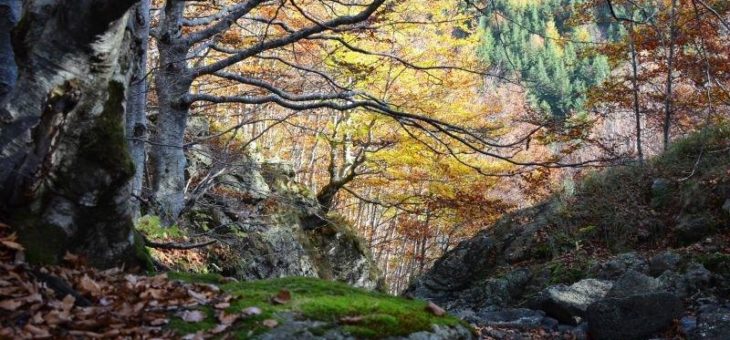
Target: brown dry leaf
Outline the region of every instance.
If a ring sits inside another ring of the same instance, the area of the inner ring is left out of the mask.
[[[443,316],[447,313],[444,309],[437,305],[432,302],[428,302],[428,304],[425,309],[429,312],[436,316]]]
[[[275,304],[285,304],[291,300],[291,292],[285,289],[281,289],[276,296],[272,298],[272,302]]]
[[[342,323],[350,325],[355,324],[362,322],[364,318],[361,316],[346,316],[341,318],[340,319],[340,320]]]
[[[62,310],[66,312],[68,312],[73,308],[76,298],[73,296],[69,294],[70,295],[66,295],[62,301]]]
[[[253,306],[252,307],[248,307],[243,310],[242,311],[241,313],[247,316],[252,316],[259,315],[263,312],[262,311],[260,308]]]
[[[202,331],[197,333],[189,334],[183,337],[182,339],[185,340],[203,340],[204,338]]]
[[[166,324],[170,321],[167,319],[161,318],[159,319],[151,320],[150,325],[155,326],[161,326]]]
[[[140,294],[140,298],[145,299],[151,298],[154,299],[158,300],[163,299],[166,297],[166,291],[162,289],[158,289],[150,288]]]
[[[15,250],[20,251],[24,251],[24,247],[18,243],[11,240],[0,240],[0,244],[1,243],[6,247]],[[15,238],[10,238],[13,239]]]
[[[25,330],[30,332],[33,336],[33,338],[50,338],[51,334],[46,329],[35,326],[31,324],[26,324],[24,328]]]
[[[230,307],[230,303],[226,302],[222,302],[214,305],[214,308],[219,309],[224,309]]]
[[[219,324],[210,331],[211,333],[215,334],[219,334],[225,331],[229,326],[230,325],[223,324]]]
[[[89,293],[93,296],[97,296],[101,294],[102,293],[101,286],[87,275],[85,274],[84,274],[79,283],[81,288],[85,291]]]
[[[230,325],[234,323],[240,316],[239,314],[226,314],[225,312],[221,312],[218,316],[218,318],[221,323],[222,324],[226,325]]]
[[[199,303],[204,304],[208,302],[208,299],[205,293],[200,293],[193,291],[195,290],[188,289],[188,295],[192,297],[194,299]]]
[[[69,253],[71,252],[66,252],[66,253],[63,258],[64,260],[69,262],[71,263],[75,263],[79,262],[79,256]]]
[[[193,311],[186,311],[182,313],[181,317],[184,321],[194,323],[203,321],[205,319],[205,315],[200,311],[197,310]]]
[[[277,320],[271,319],[267,319],[262,322],[262,325],[266,327],[272,329],[278,326],[279,324]]]
[[[23,302],[19,300],[2,300],[4,301],[0,301],[0,308],[10,311],[14,311],[23,304]]]

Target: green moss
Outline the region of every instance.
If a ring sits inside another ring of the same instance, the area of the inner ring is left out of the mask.
[[[262,309],[262,315],[244,319],[231,328],[239,338],[246,338],[266,331],[261,322],[266,319],[277,318],[278,313],[291,312],[308,319],[327,322],[327,326],[322,326],[308,330],[316,334],[324,334],[330,329],[338,326],[341,318],[348,316],[358,316],[364,318],[358,324],[342,326],[343,330],[359,338],[378,338],[405,335],[420,331],[430,331],[433,325],[453,326],[458,325],[470,327],[458,319],[450,316],[438,317],[425,310],[426,302],[417,300],[410,300],[355,288],[342,283],[310,278],[292,277],[269,280],[229,283],[221,286],[224,291],[235,297],[227,312],[238,312],[248,307],[255,306]],[[293,299],[285,305],[272,305],[269,300],[282,289],[290,290]],[[193,282],[206,282],[211,277],[175,273],[171,277]],[[183,330],[177,322],[170,326],[182,334],[193,331],[189,325]]]
[[[138,232],[134,232],[134,251],[139,263],[148,271],[154,271],[155,269],[154,262],[149,250],[145,245],[144,239],[142,237]]]
[[[177,226],[164,227],[161,223],[159,216],[146,215],[139,218],[135,224],[136,229],[143,233],[148,237],[154,239],[174,237],[181,237],[186,234]]]
[[[550,274],[550,278],[549,283],[552,285],[561,283],[570,285],[587,277],[587,262],[577,262],[571,265],[567,265],[559,261],[553,263],[549,266]]]
[[[186,282],[196,283],[215,284],[219,284],[223,282],[223,278],[221,275],[213,273],[207,273],[203,274],[195,273],[173,272],[169,272],[168,277],[173,280],[178,280]]]

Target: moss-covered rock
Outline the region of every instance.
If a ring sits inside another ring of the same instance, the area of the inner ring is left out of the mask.
[[[368,249],[346,221],[334,215],[327,216],[328,225],[312,230],[306,228],[303,223],[308,217],[320,214],[316,200],[312,194],[293,179],[293,171],[284,164],[273,162],[259,164],[242,154],[228,173],[217,178],[212,189],[202,196],[185,216],[180,228],[189,230],[188,234],[208,233],[223,241],[212,250],[203,250],[204,269],[198,266],[172,265],[175,269],[218,273],[244,280],[249,280],[295,276],[316,277],[346,282],[361,287],[372,289],[376,288],[380,275]],[[196,177],[206,173],[211,165],[209,155],[215,151],[199,145],[195,152],[191,153],[188,172]],[[149,232],[159,232],[154,226],[154,221],[147,221]]]
[[[263,313],[244,319],[230,328],[231,335],[240,338],[285,339],[316,337],[332,336],[366,338],[406,337],[414,333],[423,332],[432,333],[430,339],[468,339],[472,337],[467,324],[451,316],[436,316],[427,310],[425,301],[405,299],[356,288],[341,283],[311,278],[292,277],[279,279],[221,284],[223,291],[234,296],[231,305],[225,312],[235,313],[252,306],[259,307]],[[192,324],[174,320],[169,326],[180,335],[189,334],[201,329],[211,329],[216,323],[210,314],[206,321]],[[220,284],[215,277],[173,273],[169,277],[188,281]],[[282,288],[291,292],[291,301],[284,304],[271,304],[271,297],[276,295]],[[281,324],[272,330],[262,324],[265,319],[275,319]],[[433,327],[452,330],[449,332],[439,331],[451,337],[437,337]]]

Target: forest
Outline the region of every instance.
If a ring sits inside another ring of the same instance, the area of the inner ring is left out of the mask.
[[[0,0],[0,338],[380,339],[730,339],[730,1],[719,0]]]

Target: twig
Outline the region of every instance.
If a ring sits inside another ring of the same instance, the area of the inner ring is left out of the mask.
[[[189,244],[179,243],[161,243],[149,240],[146,236],[142,235],[146,246],[153,248],[160,249],[167,249],[186,250],[204,247],[212,244],[218,242],[215,239],[200,243]]]

